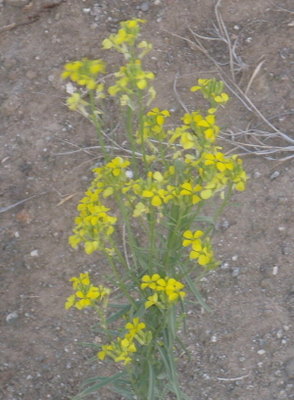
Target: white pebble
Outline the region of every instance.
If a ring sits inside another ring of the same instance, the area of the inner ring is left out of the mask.
[[[76,90],[76,89],[74,85],[70,82],[66,84],[66,93],[70,94],[71,96]]]
[[[15,311],[10,313],[6,316],[6,322],[8,322],[8,323],[18,318],[18,313]]]
[[[131,170],[126,170],[125,173],[126,177],[132,179],[134,175],[133,171]]]
[[[273,273],[273,275],[277,275],[278,273],[278,266],[274,266],[273,269],[272,275]]]
[[[277,335],[276,333],[277,338],[281,339],[283,335],[283,331],[280,329],[277,333]]]
[[[257,351],[257,354],[262,355],[263,355],[267,352],[263,349],[261,349]]]
[[[34,250],[32,251],[31,251],[30,255],[33,257],[38,257],[39,255],[38,250]]]
[[[238,255],[234,255],[233,257],[232,255],[232,259],[233,261],[237,261],[238,259]]]

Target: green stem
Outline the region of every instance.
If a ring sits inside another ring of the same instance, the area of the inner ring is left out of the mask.
[[[125,295],[128,299],[132,305],[135,305],[136,303],[132,297],[129,292],[129,289],[122,278],[120,273],[113,259],[114,258],[110,256],[106,256],[108,257],[108,260],[112,268],[113,273],[117,281],[119,288]]]
[[[97,112],[94,95],[94,90],[90,90],[89,93],[90,104],[91,114],[91,120],[95,127],[98,139],[99,144],[102,149],[103,155],[106,160],[110,158],[109,157],[106,151],[104,138],[101,132],[101,121],[99,117],[98,115],[97,117]]]

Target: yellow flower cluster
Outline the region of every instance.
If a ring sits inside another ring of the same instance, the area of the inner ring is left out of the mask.
[[[211,102],[214,107],[218,105],[226,104],[228,102],[229,98],[228,94],[224,92],[223,91],[224,83],[215,79],[199,79],[198,81],[198,85],[192,87],[191,90],[193,92],[200,90],[205,98],[206,98],[211,101]]]
[[[140,33],[140,24],[147,22],[142,19],[132,19],[134,20],[129,20],[121,22],[120,25],[121,27],[116,34],[112,34],[102,42],[103,49],[109,49],[113,48],[118,51],[125,55],[129,55],[129,46],[130,48],[134,47],[136,41]]]
[[[190,113],[186,113],[182,119],[184,125],[178,127],[174,130],[168,130],[169,138],[169,143],[172,144],[178,141],[181,146],[184,150],[195,149],[200,150],[200,151],[206,147],[211,147],[211,144],[215,142],[220,129],[216,124],[215,115],[211,114],[206,116],[202,116],[199,112],[194,112]]]
[[[90,254],[97,250],[110,252],[112,250],[106,247],[106,243],[114,231],[114,225],[117,221],[117,217],[112,216],[108,214],[109,209],[102,204],[100,198],[101,189],[92,190],[91,188],[85,193],[85,197],[80,202],[77,208],[80,213],[78,217],[75,218],[75,222],[76,226],[73,231],[75,234],[69,237],[69,243],[73,248],[77,248],[80,243],[84,242],[84,249],[87,254]]]
[[[158,274],[154,274],[152,275],[144,275],[141,280],[141,289],[151,289],[154,293],[148,297],[145,303],[145,308],[147,309],[154,305],[160,308],[166,308],[170,305],[185,297],[186,293],[182,290],[185,286],[180,282],[175,279],[167,277],[163,278]]]
[[[111,236],[114,232],[114,226],[117,221],[117,217],[109,214],[110,209],[104,205],[104,199],[110,196],[115,192],[119,192],[124,182],[128,179],[125,170],[129,166],[130,162],[119,157],[116,157],[104,166],[92,169],[96,176],[90,187],[86,192],[84,198],[81,199],[77,209],[79,212],[79,216],[75,218],[75,222],[74,235],[70,236],[69,243],[73,248],[77,248],[80,243],[84,243],[84,249],[87,254],[90,254],[97,250],[105,252],[110,255],[114,252],[111,247],[107,247],[110,241]]]
[[[74,277],[69,280],[74,283],[72,285],[76,293],[68,297],[65,305],[65,309],[68,309],[74,306],[76,308],[80,310],[87,307],[92,306],[98,302],[105,301],[107,301],[110,291],[109,289],[102,286],[96,287],[92,285],[89,277],[89,273],[81,273],[79,277]]]
[[[91,90],[98,89],[100,92],[103,91],[103,87],[101,84],[97,84],[97,79],[98,75],[105,72],[106,67],[104,61],[99,59],[91,60],[85,58],[79,61],[76,61],[65,64],[63,72],[61,76],[63,79],[70,78],[74,82],[81,86],[85,86],[87,89]]]
[[[141,345],[146,345],[150,342],[151,338],[151,331],[143,332],[146,327],[145,323],[140,321],[139,318],[134,318],[132,322],[128,322],[125,326],[127,332],[123,337],[119,337],[114,341],[108,344],[102,346],[102,350],[98,352],[97,356],[100,360],[104,360],[107,356],[111,358],[116,362],[121,362],[125,365],[129,364],[132,360],[133,353],[137,352],[137,342]]]
[[[228,184],[232,184],[233,188],[239,191],[244,191],[246,186],[246,182],[248,178],[246,173],[243,168],[242,161],[238,156],[234,155],[230,157],[226,157],[223,153],[219,151],[221,147],[216,147],[210,152],[203,152],[200,157],[196,162],[199,175],[203,182],[207,182],[202,193],[202,198],[207,199],[213,196],[216,191],[222,191]],[[186,161],[191,163],[191,158]]]
[[[189,256],[190,260],[196,259],[199,265],[203,266],[210,269],[215,268],[218,264],[214,258],[214,254],[213,253],[211,244],[209,238],[201,239],[204,235],[204,231],[198,230],[193,232],[190,230],[186,230],[183,234],[184,239],[183,244],[184,247],[191,246],[192,249]]]
[[[151,147],[154,152],[158,151],[156,146],[153,145],[150,141],[150,139],[155,139],[159,141],[166,139],[166,133],[164,129],[164,125],[167,117],[170,117],[170,112],[167,110],[161,110],[158,108],[152,108],[143,118],[143,125],[140,132],[138,131],[136,132],[137,142],[138,144],[142,144],[146,142],[148,143],[149,147]]]
[[[108,91],[111,96],[115,96],[119,93],[125,95],[121,99],[121,105],[132,105],[129,103],[131,100],[131,95],[138,90],[143,91],[148,87],[148,81],[154,79],[154,73],[147,71],[142,70],[142,63],[140,59],[136,59],[133,61],[131,61],[125,65],[120,67],[119,71],[114,74],[117,79],[115,85],[109,87]]]

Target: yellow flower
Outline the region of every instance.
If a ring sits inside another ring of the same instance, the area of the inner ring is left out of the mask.
[[[189,182],[184,182],[181,186],[180,196],[191,196],[192,198],[192,204],[196,204],[201,201],[201,197],[199,195],[199,191],[203,190],[202,189],[202,186],[198,184],[194,186]]]
[[[146,302],[145,303],[144,307],[146,308],[144,309],[147,309],[153,306],[154,304],[155,306],[159,304],[158,294],[156,293],[154,293],[154,294],[148,297]]]
[[[144,330],[146,327],[145,323],[140,321],[137,317],[133,319],[132,322],[128,322],[125,326],[125,330],[126,328],[129,332],[126,335],[126,337],[130,340],[132,340],[138,336],[142,330]]]
[[[202,242],[198,239],[204,235],[204,232],[199,230],[194,232],[194,234],[192,231],[188,230],[183,233],[183,237],[186,239],[183,242],[183,246],[186,247],[191,245],[192,247],[193,245],[195,246]]]

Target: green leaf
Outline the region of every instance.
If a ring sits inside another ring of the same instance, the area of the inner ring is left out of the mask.
[[[112,384],[121,380],[120,378],[124,376],[126,374],[125,371],[122,371],[109,377],[98,377],[87,379],[83,386],[86,386],[94,382],[97,382],[84,390],[76,396],[71,399],[74,400],[79,400],[94,392],[98,391],[101,388],[107,385]]]
[[[152,365],[148,359],[148,373],[149,371],[148,387],[147,400],[154,400],[155,388],[155,379],[154,370]]]
[[[200,305],[207,311],[211,311],[210,307],[206,304],[204,300],[199,291],[192,280],[188,274],[187,276],[186,274],[185,279],[191,291],[197,300]]]
[[[129,304],[125,305],[110,305],[116,308],[120,308],[120,310],[115,313],[111,314],[109,318],[107,318],[107,323],[109,324],[117,320],[122,316],[124,315],[130,310],[131,306],[132,305]]]

